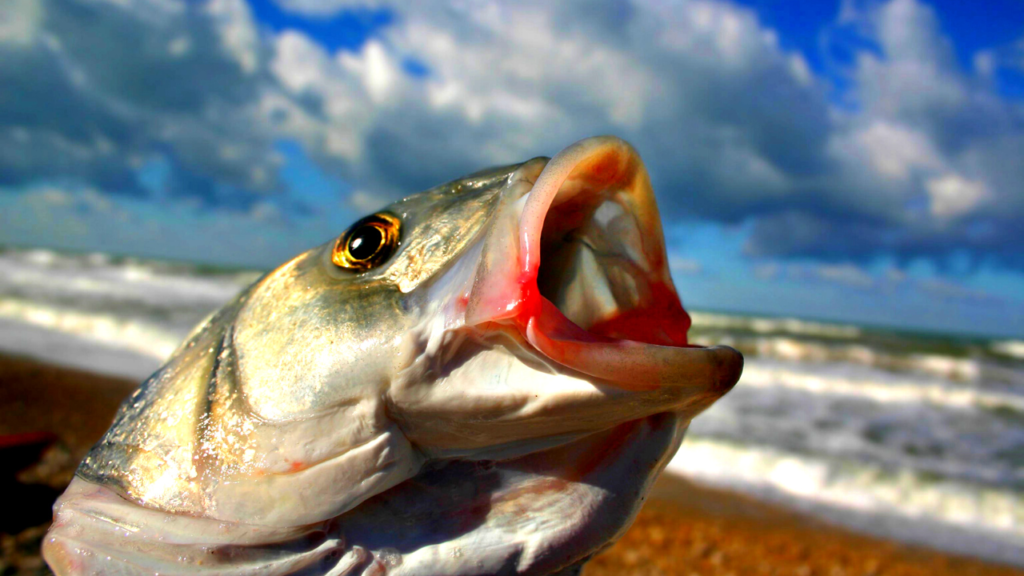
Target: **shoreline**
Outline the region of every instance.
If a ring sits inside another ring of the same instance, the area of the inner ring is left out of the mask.
[[[931,575],[1024,576],[1023,569],[856,533],[740,493],[695,484],[678,476],[663,473],[655,485],[648,501],[634,524],[619,542],[594,558],[582,572],[586,576],[667,574],[700,575],[790,574],[802,576],[918,576]],[[33,511],[28,517],[11,519],[0,532],[0,572],[7,574],[48,574],[37,553],[53,498],[62,490],[80,459],[106,430],[122,398],[135,389],[136,381],[59,366],[33,359],[0,352],[0,435],[37,434],[57,442],[39,453],[26,452],[28,469],[12,460],[0,472],[0,482]]]
[[[642,575],[732,576],[755,575],[836,576],[1024,576],[1024,569],[851,531],[803,513],[762,501],[745,494],[699,484],[676,475],[662,474],[655,483],[648,501],[629,530],[616,544],[594,558],[583,571],[583,576]]]

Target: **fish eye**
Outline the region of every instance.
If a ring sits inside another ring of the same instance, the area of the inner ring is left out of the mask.
[[[399,245],[400,220],[391,214],[381,213],[366,217],[358,221],[339,237],[334,246],[332,253],[332,262],[339,267],[359,272],[371,269],[385,262]]]

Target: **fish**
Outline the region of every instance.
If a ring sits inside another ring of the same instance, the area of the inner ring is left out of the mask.
[[[90,451],[54,508],[54,521],[43,542],[43,557],[56,574],[371,575],[578,574],[585,562],[622,535],[643,503],[652,483],[678,448],[691,419],[729,391],[741,377],[743,358],[732,347],[695,347],[686,338],[691,323],[672,282],[660,219],[649,176],[636,150],[615,136],[582,139],[554,156],[485,170],[400,200],[354,223],[336,238],[295,257],[262,277],[194,329],[166,363],[124,401],[107,433]]]

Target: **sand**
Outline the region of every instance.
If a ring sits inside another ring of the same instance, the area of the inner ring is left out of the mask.
[[[584,576],[633,575],[782,575],[815,576],[1024,575],[1022,570],[859,535],[735,493],[698,486],[677,478],[662,476],[637,520],[622,539],[588,564]],[[0,517],[0,576],[49,573],[37,552],[48,522],[52,502],[69,480],[77,462],[106,429],[121,399],[135,387],[133,382],[44,364],[31,360],[0,355],[0,486],[8,502],[19,502],[17,513],[10,506]]]

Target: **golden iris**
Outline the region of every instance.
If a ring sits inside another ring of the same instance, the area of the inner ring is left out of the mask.
[[[332,252],[332,262],[340,267],[356,271],[365,271],[380,265],[388,259],[398,246],[400,230],[400,220],[394,216],[386,213],[379,213],[359,220],[337,239]]]

